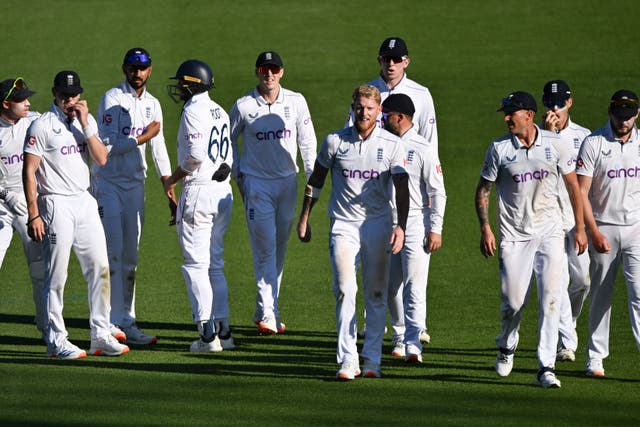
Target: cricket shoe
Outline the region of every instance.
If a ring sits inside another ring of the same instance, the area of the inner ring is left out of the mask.
[[[278,333],[277,325],[275,317],[271,316],[265,316],[258,324],[258,334],[263,335],[273,335]]]
[[[419,364],[423,361],[421,352],[419,348],[417,346],[413,345],[408,345],[406,351],[406,355],[405,362],[408,363]]]
[[[224,350],[230,350],[235,349],[235,345],[227,318],[219,320],[215,320],[215,324],[216,332],[220,342],[221,346]]]
[[[219,352],[223,352],[223,347],[217,334],[214,339],[210,342],[205,342],[201,338],[197,340],[193,341],[190,347],[190,352],[202,353]]]
[[[368,360],[365,360],[363,375],[363,377],[370,378],[380,378],[382,377],[382,373],[380,368],[380,364],[375,363]]]
[[[81,349],[66,339],[65,340],[62,345],[57,351],[49,352],[49,357],[62,360],[69,360],[85,358],[87,355],[86,351]]]
[[[561,348],[557,353],[556,357],[556,361],[565,361],[574,362],[575,360],[575,351],[567,348]]]
[[[344,381],[347,381],[355,379],[355,377],[359,376],[361,373],[358,363],[348,360],[343,362],[341,366],[336,375],[336,379]]]
[[[538,371],[537,376],[537,383],[544,388],[561,388],[561,382],[556,377],[553,369],[549,368],[543,368]]]
[[[126,335],[126,340],[127,344],[138,345],[146,345],[155,344],[157,341],[157,337],[145,334],[138,326],[134,324],[129,327],[123,328],[124,332]]]
[[[586,366],[586,375],[592,377],[605,377],[605,371],[603,367],[603,363],[601,359],[588,359]]]
[[[431,338],[429,334],[428,334],[426,330],[422,330],[419,335],[419,338],[420,342],[427,344],[429,344],[431,340]]]
[[[401,341],[395,341],[393,344],[393,348],[391,354],[392,356],[397,357],[405,357],[405,346],[403,342]]]
[[[113,337],[119,342],[121,343],[125,343],[127,339],[127,337],[125,333],[117,326],[113,324],[110,324],[110,332]]]
[[[91,346],[89,352],[90,354],[98,356],[100,355],[105,356],[118,356],[126,353],[130,351],[129,347],[125,345],[121,344],[111,335],[107,335],[106,337],[93,339],[91,341]]]
[[[496,360],[495,368],[496,372],[499,376],[504,377],[508,376],[512,370],[513,366],[514,357],[514,353],[508,354],[499,350]]]
[[[276,323],[276,327],[278,335],[279,334],[283,334],[286,330],[286,325],[282,322],[278,320]]]

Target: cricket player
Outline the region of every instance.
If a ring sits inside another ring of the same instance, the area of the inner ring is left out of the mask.
[[[559,181],[560,203],[565,234],[565,252],[567,259],[567,265],[564,282],[568,284],[568,290],[562,293],[558,348],[556,359],[560,361],[574,361],[578,343],[576,328],[577,321],[590,288],[589,265],[589,256],[587,251],[579,255],[574,251],[575,244],[573,240],[574,226],[574,219],[569,196],[563,181]],[[573,159],[577,159],[579,149],[583,140],[591,131],[573,122],[570,117],[569,111],[573,104],[573,99],[568,84],[562,80],[551,80],[544,85],[542,100],[546,110],[542,120],[542,128],[557,133],[571,153]]]
[[[498,203],[498,222],[500,242],[499,256],[500,266],[502,331],[495,341],[499,349],[495,367],[497,374],[503,377],[510,375],[519,338],[518,332],[523,310],[529,299],[532,271],[536,277],[539,306],[538,320],[539,340],[537,353],[539,368],[536,382],[544,388],[558,388],[562,385],[554,373],[558,338],[559,316],[564,282],[558,279],[563,276],[566,260],[564,253],[564,235],[558,192],[558,183],[561,174],[570,197],[574,214],[576,251],[581,254],[587,248],[582,213],[583,207],[571,153],[557,134],[540,129],[533,123],[537,105],[532,95],[518,90],[502,100],[500,111],[504,112],[504,120],[509,130],[508,134],[493,141],[487,150],[476,192],[476,208],[481,230],[480,251],[486,257],[495,255],[497,244],[489,220],[489,198],[491,186],[496,184]]]
[[[254,318],[259,334],[273,334],[285,332],[285,325],[281,320],[278,302],[288,240],[295,217],[298,167],[296,161],[299,148],[307,180],[312,171],[316,157],[317,140],[307,104],[303,95],[281,87],[280,81],[284,74],[284,67],[280,55],[273,51],[267,51],[259,54],[255,64],[258,84],[254,90],[237,100],[231,110],[231,138],[234,152],[239,159],[233,166],[233,176],[243,197],[247,224],[253,254],[255,278],[258,288]],[[242,142],[240,152],[238,143],[241,136]]]
[[[197,324],[200,338],[192,343],[190,348],[191,352],[217,352],[235,347],[229,323],[228,288],[223,269],[224,237],[231,218],[233,198],[229,179],[233,162],[233,152],[229,139],[229,117],[222,107],[211,99],[208,92],[214,85],[213,73],[207,63],[197,60],[188,60],[181,64],[173,78],[178,82],[169,88],[171,97],[177,102],[185,101],[178,132],[178,166],[164,184],[168,197],[172,194],[175,184],[182,179],[183,187],[178,208],[177,229],[184,260],[182,270],[192,308],[193,321]]]
[[[586,375],[596,377],[604,377],[603,359],[609,356],[609,339],[611,308],[615,282],[619,266],[621,263],[627,286],[629,315],[632,331],[637,345],[640,350],[640,183],[638,176],[640,161],[640,137],[636,123],[638,116],[638,96],[630,90],[619,90],[613,94],[608,108],[609,120],[606,125],[590,134],[583,142],[578,156],[577,169],[580,186],[585,203],[585,223],[589,237],[591,292],[589,320],[589,339],[587,351]]]
[[[44,297],[43,303],[46,311],[44,337],[50,357],[61,359],[76,359],[86,357],[86,352],[70,342],[63,318],[63,296],[71,248],[75,253],[88,286],[89,320],[91,331],[91,346],[89,352],[95,355],[117,356],[130,351],[128,346],[120,344],[111,334],[109,319],[110,311],[110,293],[109,270],[106,243],[95,200],[89,192],[89,157],[99,165],[104,165],[107,159],[107,149],[99,138],[96,121],[89,112],[86,101],[79,98],[83,91],[78,74],[73,71],[61,71],[55,76],[52,91],[54,98],[50,110],[34,121],[28,130],[24,148],[23,180],[28,212],[27,224],[29,236],[36,241],[42,241],[45,264]]]
[[[446,199],[443,176],[438,154],[427,140],[418,134],[411,121],[415,110],[410,97],[405,94],[392,94],[382,104],[382,112],[384,128],[401,139],[405,168],[409,176],[409,197],[410,204],[405,235],[405,244],[401,252],[391,257],[389,284],[389,300],[397,298],[403,306],[404,318],[400,318],[394,326],[394,348],[391,355],[404,358],[408,363],[422,363],[422,343],[420,339],[420,332],[425,330],[428,273],[431,253],[439,250],[442,244],[442,231]],[[390,309],[395,305],[389,302]]]
[[[361,373],[357,346],[356,283],[357,267],[361,265],[366,313],[366,335],[362,350],[364,362],[363,377],[378,378],[382,376],[380,365],[386,314],[390,252],[397,255],[403,247],[409,204],[408,176],[403,166],[404,154],[399,138],[376,125],[376,120],[381,112],[381,99],[379,91],[374,86],[361,85],[353,93],[354,126],[331,133],[323,141],[313,172],[307,184],[297,230],[299,238],[305,243],[311,240],[309,218],[312,207],[317,201],[327,175],[331,170],[332,188],[328,212],[330,219],[330,255],[333,272],[333,288],[336,304],[338,342],[337,349],[337,361],[341,366],[336,375],[339,380],[352,380]],[[397,225],[393,227],[391,207],[391,181],[396,191]]]
[[[103,166],[94,165],[92,169],[94,177],[93,193],[96,198],[107,241],[111,282],[111,322],[116,326],[114,335],[129,344],[146,345],[155,343],[158,338],[144,333],[136,324],[135,301],[135,280],[140,239],[145,218],[145,196],[144,185],[147,167],[146,158],[146,148],[149,144],[155,168],[162,181],[166,180],[171,173],[170,163],[162,130],[163,117],[160,102],[146,90],[146,83],[153,70],[151,57],[145,49],[138,47],[126,52],[122,65],[125,81],[105,93],[101,100],[98,112],[100,137],[108,149],[107,163]],[[176,205],[173,193],[168,199]]]
[[[42,294],[44,275],[44,264],[41,243],[31,240],[27,233],[27,208],[22,184],[23,149],[27,129],[34,120],[39,117],[39,113],[30,111],[30,103],[28,98],[36,93],[28,88],[22,77],[0,81],[0,241],[0,268],[12,239],[14,231],[18,233],[22,241],[32,285],[33,298],[35,306],[35,321],[37,329],[42,333],[44,329],[44,316],[42,302]]]

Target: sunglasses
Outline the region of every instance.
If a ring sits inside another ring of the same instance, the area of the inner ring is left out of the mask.
[[[151,60],[150,56],[145,53],[139,52],[134,52],[126,57],[124,63],[128,65],[133,65],[150,64]],[[145,67],[148,65],[144,65]]]
[[[566,105],[566,100],[547,100],[543,101],[544,106],[550,110],[559,109],[563,109]]]
[[[2,102],[7,101],[13,94],[16,89],[20,90],[28,88],[22,77],[19,77],[15,79],[11,88],[7,93]]]
[[[388,64],[389,64],[393,61],[394,64],[400,63],[408,59],[409,58],[405,55],[403,56],[381,56],[380,59],[383,63]]]
[[[611,102],[611,106],[614,106],[619,108],[630,109],[637,108],[638,106],[638,101],[633,99],[621,99],[619,100],[612,100]]]
[[[279,73],[282,69],[282,67],[275,65],[271,64],[268,64],[260,66],[257,69],[258,73],[262,74],[263,75],[268,75],[269,71],[274,75]]]
[[[503,98],[502,101],[502,109],[506,108],[513,109],[511,108],[522,109],[526,109],[529,107],[525,107],[523,103],[519,102],[515,102],[513,99],[509,98]]]

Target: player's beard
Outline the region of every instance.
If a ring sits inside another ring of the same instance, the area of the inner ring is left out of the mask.
[[[356,118],[355,123],[354,123],[357,130],[359,134],[364,135],[368,135],[373,129],[376,125],[376,123],[375,119],[367,119],[363,120],[363,119]]]

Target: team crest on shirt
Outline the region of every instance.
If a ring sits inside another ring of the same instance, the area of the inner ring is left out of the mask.
[[[284,109],[284,114],[286,119],[290,119],[290,110],[289,106],[285,106]]]
[[[145,117],[148,119],[152,118],[151,117],[151,109],[150,107],[146,107],[145,110]]]
[[[383,160],[383,148],[378,148],[377,151],[377,160],[378,162],[382,162]]]
[[[545,147],[545,157],[548,161],[552,160],[552,156],[550,147]]]
[[[49,240],[51,245],[53,245],[57,244],[57,234],[55,233],[49,233]]]
[[[580,138],[577,138],[577,137],[573,139],[575,149],[579,149],[581,146],[581,142]]]

